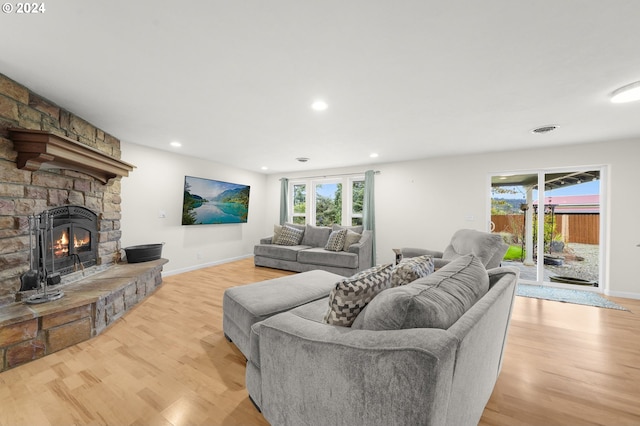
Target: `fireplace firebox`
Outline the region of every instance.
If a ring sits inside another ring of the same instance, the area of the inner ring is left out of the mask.
[[[40,213],[40,223],[45,223],[47,214],[53,231],[45,233],[45,265],[48,273],[56,272],[63,276],[82,269],[96,265],[97,261],[97,250],[98,228],[97,215],[87,208],[80,206],[61,206]],[[39,259],[41,250],[36,249],[34,255]]]

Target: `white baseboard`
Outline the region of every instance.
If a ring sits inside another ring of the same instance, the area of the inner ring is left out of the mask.
[[[634,299],[636,299],[640,300],[640,293],[623,292],[615,291],[605,291],[605,293],[604,294],[609,296],[616,297]]]
[[[246,255],[236,257],[224,259],[207,263],[195,265],[189,267],[178,269],[166,271],[162,271],[162,277],[165,277],[179,274],[196,270],[204,268],[218,265],[231,262],[248,258],[253,257],[253,254]]]

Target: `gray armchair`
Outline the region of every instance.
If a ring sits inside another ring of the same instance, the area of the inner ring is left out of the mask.
[[[509,246],[505,243],[500,235],[469,229],[461,229],[454,233],[448,246],[442,251],[431,250],[418,248],[401,248],[403,258],[407,258],[425,255],[429,255],[433,256],[434,264],[435,268],[439,268],[445,265],[455,258],[469,254],[473,254],[478,257],[487,269],[499,267],[502,260]]]

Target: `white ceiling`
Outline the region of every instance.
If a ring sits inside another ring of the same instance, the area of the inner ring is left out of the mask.
[[[45,2],[46,12],[36,15],[1,14],[0,19],[0,72],[126,142],[170,150],[259,172],[264,165],[269,173],[359,165],[465,153],[560,145],[640,137],[640,104],[611,104],[607,98],[614,89],[640,79],[640,2],[636,0],[494,0],[476,1],[394,0],[251,0],[231,1],[67,0]],[[535,136],[529,130],[549,123],[561,126],[553,133]],[[329,109],[319,114],[308,107],[317,96],[328,101]],[[168,146],[174,139],[184,144],[179,150]],[[310,157],[306,165],[295,161],[295,157]],[[371,152],[380,153],[377,159],[368,158]]]

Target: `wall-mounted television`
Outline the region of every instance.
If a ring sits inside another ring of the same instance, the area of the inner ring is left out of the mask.
[[[249,203],[250,186],[196,177],[185,176],[182,221],[182,225],[218,224],[247,223]]]

